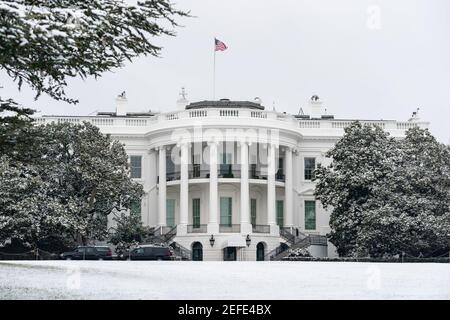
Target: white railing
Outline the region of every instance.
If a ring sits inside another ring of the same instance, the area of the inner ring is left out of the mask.
[[[207,110],[191,110],[193,111],[189,111],[189,117],[192,118],[207,117],[208,115],[208,114]]]
[[[332,121],[332,128],[337,129],[344,129],[350,126],[353,122],[354,121]],[[360,121],[361,123],[366,125],[377,126],[383,129],[387,128],[386,127],[386,123],[381,121]]]
[[[317,129],[321,127],[321,121],[311,120],[302,120],[300,121],[299,122],[299,126],[300,128],[313,129]]]
[[[145,119],[126,119],[126,126],[147,126],[147,120]]]
[[[178,120],[179,118],[179,117],[178,113],[171,113],[169,114],[165,114],[165,119],[170,121],[171,120]]]
[[[262,111],[251,111],[251,117],[254,118],[267,119],[267,113]]]
[[[189,120],[193,118],[212,119],[216,119],[219,121],[224,118],[229,118],[234,121],[235,118],[262,121],[272,121],[272,125],[277,121],[284,121],[283,126],[291,125],[301,129],[336,129],[341,130],[350,126],[355,121],[349,120],[323,119],[297,119],[291,115],[272,111],[254,110],[248,109],[211,108],[207,109],[185,110],[174,112],[158,114],[146,117],[91,117],[51,116],[36,118],[37,124],[56,123],[65,123],[80,124],[85,121],[89,122],[100,127],[147,127],[165,123],[166,122]],[[386,130],[406,130],[418,126],[424,128],[428,127],[428,123],[407,122],[385,121],[360,121],[361,123],[379,127]]]
[[[409,122],[399,122],[395,125],[397,125],[397,129],[402,130],[407,130],[415,127],[420,126],[419,123]]]
[[[93,125],[100,126],[113,126],[114,124],[114,119],[104,118],[94,118],[90,121]]]
[[[220,117],[239,117],[239,110],[231,109],[223,109],[219,110]]]

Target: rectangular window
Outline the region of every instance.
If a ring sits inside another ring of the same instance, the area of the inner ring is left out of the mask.
[[[278,200],[277,199],[276,204],[277,223],[278,226],[283,227],[284,225],[284,201],[282,200]]]
[[[316,168],[316,159],[314,158],[304,158],[304,179],[307,180],[312,180],[314,177],[314,172]]]
[[[257,207],[257,199],[251,199],[250,207],[251,215],[251,223],[252,225],[256,225]]]
[[[200,199],[193,199],[193,224],[194,228],[199,228],[201,223],[200,218]]]
[[[305,201],[305,230],[316,230],[316,202],[314,201]]]
[[[230,153],[223,153],[222,156],[220,168],[220,176],[226,178],[233,178],[232,169],[232,154]]]
[[[192,158],[192,166],[193,170],[192,177],[195,178],[199,178],[201,173],[200,172],[201,167],[200,160],[200,155],[193,155]]]
[[[283,171],[284,159],[282,158],[278,158],[278,168],[282,173]]]
[[[224,198],[220,198],[220,223],[221,225],[232,226],[232,198],[228,197],[222,197]]]
[[[166,177],[167,181],[171,181],[176,180],[176,171],[175,164],[172,160],[171,154],[167,154],[169,155],[166,155]]]
[[[175,199],[167,199],[166,202],[166,222],[167,226],[172,227],[176,226],[175,225]]]
[[[134,215],[141,215],[141,201],[133,201],[131,204],[130,209],[130,213]]]
[[[142,156],[130,156],[130,162],[131,174],[131,178],[136,179],[140,179],[142,176]]]

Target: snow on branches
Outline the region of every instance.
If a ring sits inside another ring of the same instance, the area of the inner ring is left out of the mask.
[[[0,65],[18,84],[20,88],[25,82],[35,90],[38,96],[45,93],[56,99],[74,103],[77,101],[66,97],[64,90],[67,78],[76,77],[99,76],[104,72],[121,66],[125,60],[131,60],[139,55],[159,56],[161,48],[151,43],[149,38],[166,35],[174,35],[172,28],[178,26],[173,17],[187,16],[186,12],[175,9],[168,0],[157,0],[137,1],[136,5],[129,4],[122,0],[87,0],[83,1],[69,0],[40,1],[32,0],[2,0],[0,4]]]
[[[329,167],[319,166],[315,174],[317,183],[315,194],[324,206],[332,209],[330,220],[331,232],[329,236],[330,240],[337,248],[341,256],[371,256],[376,257],[403,254],[414,256],[435,256],[447,253],[450,247],[450,147],[438,143],[428,130],[416,128],[408,130],[405,139],[395,140],[378,127],[364,126],[357,122],[345,130],[343,138],[326,155],[334,160]]]

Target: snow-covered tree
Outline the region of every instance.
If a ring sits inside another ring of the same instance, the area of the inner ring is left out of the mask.
[[[330,166],[326,167],[319,165],[315,173],[315,178],[317,182],[315,193],[317,198],[325,208],[332,207],[330,219],[331,232],[329,236],[331,242],[337,247],[338,253],[342,256],[354,254],[357,246],[357,238],[364,214],[371,205],[370,200],[374,197],[373,187],[385,178],[392,170],[391,159],[394,155],[393,145],[396,143],[380,128],[362,124],[356,122],[349,127],[345,129],[345,134],[327,154],[333,160]]]
[[[316,196],[324,206],[332,209],[330,220],[331,232],[329,236],[330,240],[337,248],[341,256],[390,256],[404,253],[413,256],[435,256],[449,251],[450,221],[450,154],[448,146],[438,143],[427,130],[415,128],[408,131],[405,139],[395,140],[380,129],[356,123],[346,129],[344,136],[327,155],[333,160],[329,167],[320,166],[316,172],[317,185]]]
[[[83,243],[90,239],[103,239],[107,234],[106,224],[108,215],[113,212],[129,209],[134,201],[140,201],[143,193],[142,186],[131,179],[129,174],[128,157],[122,144],[106,135],[101,134],[98,128],[86,122],[82,125],[64,124],[53,124],[43,127],[46,142],[42,147],[42,153],[48,163],[41,166],[44,170],[43,174],[51,181],[55,181],[54,193],[58,196],[60,203],[70,205],[70,214],[75,218],[69,227],[73,235],[79,237]]]
[[[77,101],[67,97],[64,91],[68,78],[78,77],[85,78],[89,76],[99,77],[103,72],[122,66],[123,62],[141,55],[158,56],[162,48],[152,42],[155,37],[174,34],[172,28],[178,26],[174,18],[188,15],[177,9],[167,0],[138,0],[134,4],[121,0],[2,0],[0,4],[0,67],[18,83],[19,87],[26,82],[38,95],[45,93],[55,99],[75,102]]]
[[[54,124],[36,127],[43,141],[39,148],[40,159],[34,165],[8,161],[5,156],[0,183],[0,195],[3,202],[0,206],[0,216],[2,220],[2,240],[13,238],[30,242],[28,232],[33,232],[33,242],[43,238],[42,229],[49,233],[62,234],[84,244],[91,240],[101,240],[107,236],[107,219],[110,214],[129,209],[134,201],[140,201],[143,193],[142,186],[131,179],[129,174],[128,159],[122,144],[100,133],[98,128],[88,123],[82,125],[64,124]],[[44,219],[47,223],[41,223],[39,219]]]
[[[189,14],[175,8],[169,0],[138,0],[134,3],[122,0],[0,0],[0,69],[16,82],[20,91],[24,83],[36,92],[36,100],[43,92],[56,100],[61,100],[71,103],[77,103],[76,99],[67,96],[65,92],[68,80],[74,78],[100,77],[103,73],[122,66],[125,61],[130,61],[139,56],[158,56],[162,48],[154,43],[155,38],[162,36],[174,36],[173,29],[178,26],[175,19]],[[22,146],[33,146],[26,129],[31,128],[28,124],[34,111],[20,105],[12,100],[0,95],[0,155],[11,154],[21,157]],[[31,154],[27,153],[25,159]]]
[[[394,254],[403,254],[426,257],[444,255],[450,250],[450,154],[448,146],[441,144],[432,136],[428,130],[415,128],[408,130],[405,139],[398,141],[397,156],[394,160],[392,173],[384,184],[378,184],[375,189],[377,197],[373,199],[374,205],[372,211],[368,214],[370,218],[363,222],[365,226],[361,234],[360,241],[371,255]]]
[[[119,254],[129,249],[133,246],[140,244],[149,234],[149,228],[144,226],[140,215],[132,213],[130,214],[123,212],[121,214],[113,218],[115,222],[115,227],[111,231],[111,236],[109,240],[110,243],[116,246],[116,252]]]
[[[51,189],[51,182],[43,180],[38,168],[32,165],[26,165],[19,163],[14,163],[3,156],[0,160],[0,244],[12,239],[17,240],[26,246],[33,248],[37,247],[40,241],[49,237],[59,236],[66,231],[63,225],[67,224],[66,217],[64,216],[65,210],[68,206],[62,204],[54,197],[47,192]]]

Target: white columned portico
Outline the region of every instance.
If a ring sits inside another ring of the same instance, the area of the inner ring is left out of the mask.
[[[166,175],[166,148],[167,147],[163,146],[158,149],[159,151],[159,178],[158,201],[158,226],[166,226],[166,192],[167,188]]]
[[[189,209],[189,175],[188,170],[189,148],[189,143],[182,143],[180,146],[181,151],[180,160],[180,166],[181,170],[180,179],[180,219],[179,224],[177,227],[177,235],[187,234],[188,215]]]
[[[249,234],[252,232],[252,228],[250,216],[249,183],[249,145],[245,142],[240,142],[240,149],[241,157],[240,161],[241,169],[241,196],[240,200],[241,206],[240,205],[241,222],[241,233],[245,235],[245,234]]]
[[[207,228],[207,232],[210,234],[215,234],[219,233],[218,214],[218,142],[209,142],[210,154],[210,160],[209,158],[210,166],[210,172],[209,207],[209,220]]]
[[[275,160],[276,152],[276,144],[268,144],[268,157],[267,161],[268,169],[267,176],[268,174],[267,181],[267,210],[268,224],[270,227],[270,231],[272,235],[279,234],[279,229],[276,223],[276,186],[275,182],[276,166],[276,158]]]
[[[285,226],[290,228],[293,227],[293,175],[292,148],[288,147],[285,151],[286,170],[285,175]]]

